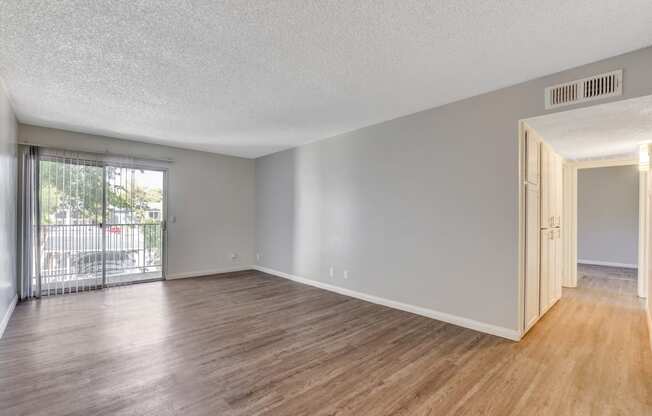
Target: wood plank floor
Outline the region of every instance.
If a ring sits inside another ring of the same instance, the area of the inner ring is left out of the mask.
[[[564,290],[563,298],[519,344],[415,315],[379,306],[256,272],[245,272],[233,277],[209,277],[143,284],[64,296],[19,304],[0,344],[0,415],[11,415],[502,415],[652,415],[652,358],[642,304],[635,295],[635,279],[614,279],[581,271],[580,288]]]

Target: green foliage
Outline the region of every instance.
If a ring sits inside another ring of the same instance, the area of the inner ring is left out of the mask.
[[[162,199],[162,193],[160,189],[146,189],[135,184],[133,179],[125,176],[134,175],[134,171],[130,169],[125,169],[109,166],[105,170],[101,167],[91,165],[75,164],[66,164],[54,161],[42,160],[40,164],[40,183],[41,223],[46,224],[57,224],[56,212],[69,211],[79,223],[94,224],[101,222],[102,216],[102,190],[105,171],[107,176],[106,187],[106,202],[107,212],[128,212],[130,216],[130,222],[143,223],[154,223],[159,221],[152,220],[146,215],[151,203],[160,203]]]

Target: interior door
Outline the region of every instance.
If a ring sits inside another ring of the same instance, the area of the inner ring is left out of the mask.
[[[161,279],[163,275],[164,192],[164,171],[108,165],[105,169],[105,282],[109,285]]]
[[[526,131],[526,182],[533,185],[539,185],[540,167],[540,142],[534,137],[530,131]]]
[[[526,151],[525,182],[525,270],[524,293],[524,330],[528,330],[538,319],[540,311],[540,233],[540,209],[541,205],[540,196],[540,142],[526,129],[525,134]]]
[[[555,279],[553,293],[555,302],[561,298],[562,294],[563,263],[563,255],[562,232],[562,228],[555,228],[555,271]]]
[[[552,214],[554,219],[553,223],[553,227],[561,227],[562,205],[562,187],[563,183],[562,170],[562,159],[560,155],[553,153],[552,160],[554,164],[553,173],[553,195],[551,195],[554,207]]]
[[[553,272],[554,264],[553,247],[554,229],[546,229],[541,231],[541,256],[540,279],[540,313],[542,314],[546,312],[550,305],[551,295],[551,279]]]
[[[552,169],[553,165],[551,161],[552,154],[546,144],[541,144],[541,177],[540,181],[541,203],[541,228],[549,228],[554,226],[553,218],[554,218],[552,202],[553,189],[552,189],[554,182]]]
[[[534,324],[540,315],[540,300],[539,296],[540,284],[540,270],[539,237],[541,233],[539,222],[539,208],[540,204],[538,187],[528,183],[526,186],[526,228],[525,281],[525,331]]]

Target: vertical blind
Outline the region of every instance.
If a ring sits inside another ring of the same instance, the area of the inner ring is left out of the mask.
[[[18,235],[19,263],[18,261],[19,291],[21,300],[40,296],[40,279],[37,278],[39,269],[38,259],[39,261],[38,249],[39,245],[38,233],[39,203],[38,205],[39,149],[33,146],[20,148],[20,173],[18,180],[21,188],[20,197],[18,201],[19,226]]]
[[[49,149],[26,147],[24,151],[22,195],[24,207],[21,212],[24,234],[21,253],[25,264],[22,274],[21,298],[78,292],[139,281],[160,279],[163,275],[164,205],[164,163],[150,160],[151,169],[138,167],[129,159]]]
[[[79,158],[74,155],[54,155],[50,153],[41,156],[39,174],[40,223],[39,227],[40,243],[40,281],[42,295],[48,295],[96,289],[103,285],[103,232],[102,228],[104,168],[96,161]]]

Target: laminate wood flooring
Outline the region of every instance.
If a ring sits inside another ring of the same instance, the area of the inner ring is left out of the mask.
[[[141,284],[19,303],[0,344],[0,415],[280,415],[652,415],[652,357],[642,303],[636,296],[635,280],[617,279],[583,273],[577,289],[565,289],[562,298],[519,343],[310,287],[252,270],[236,274]]]

